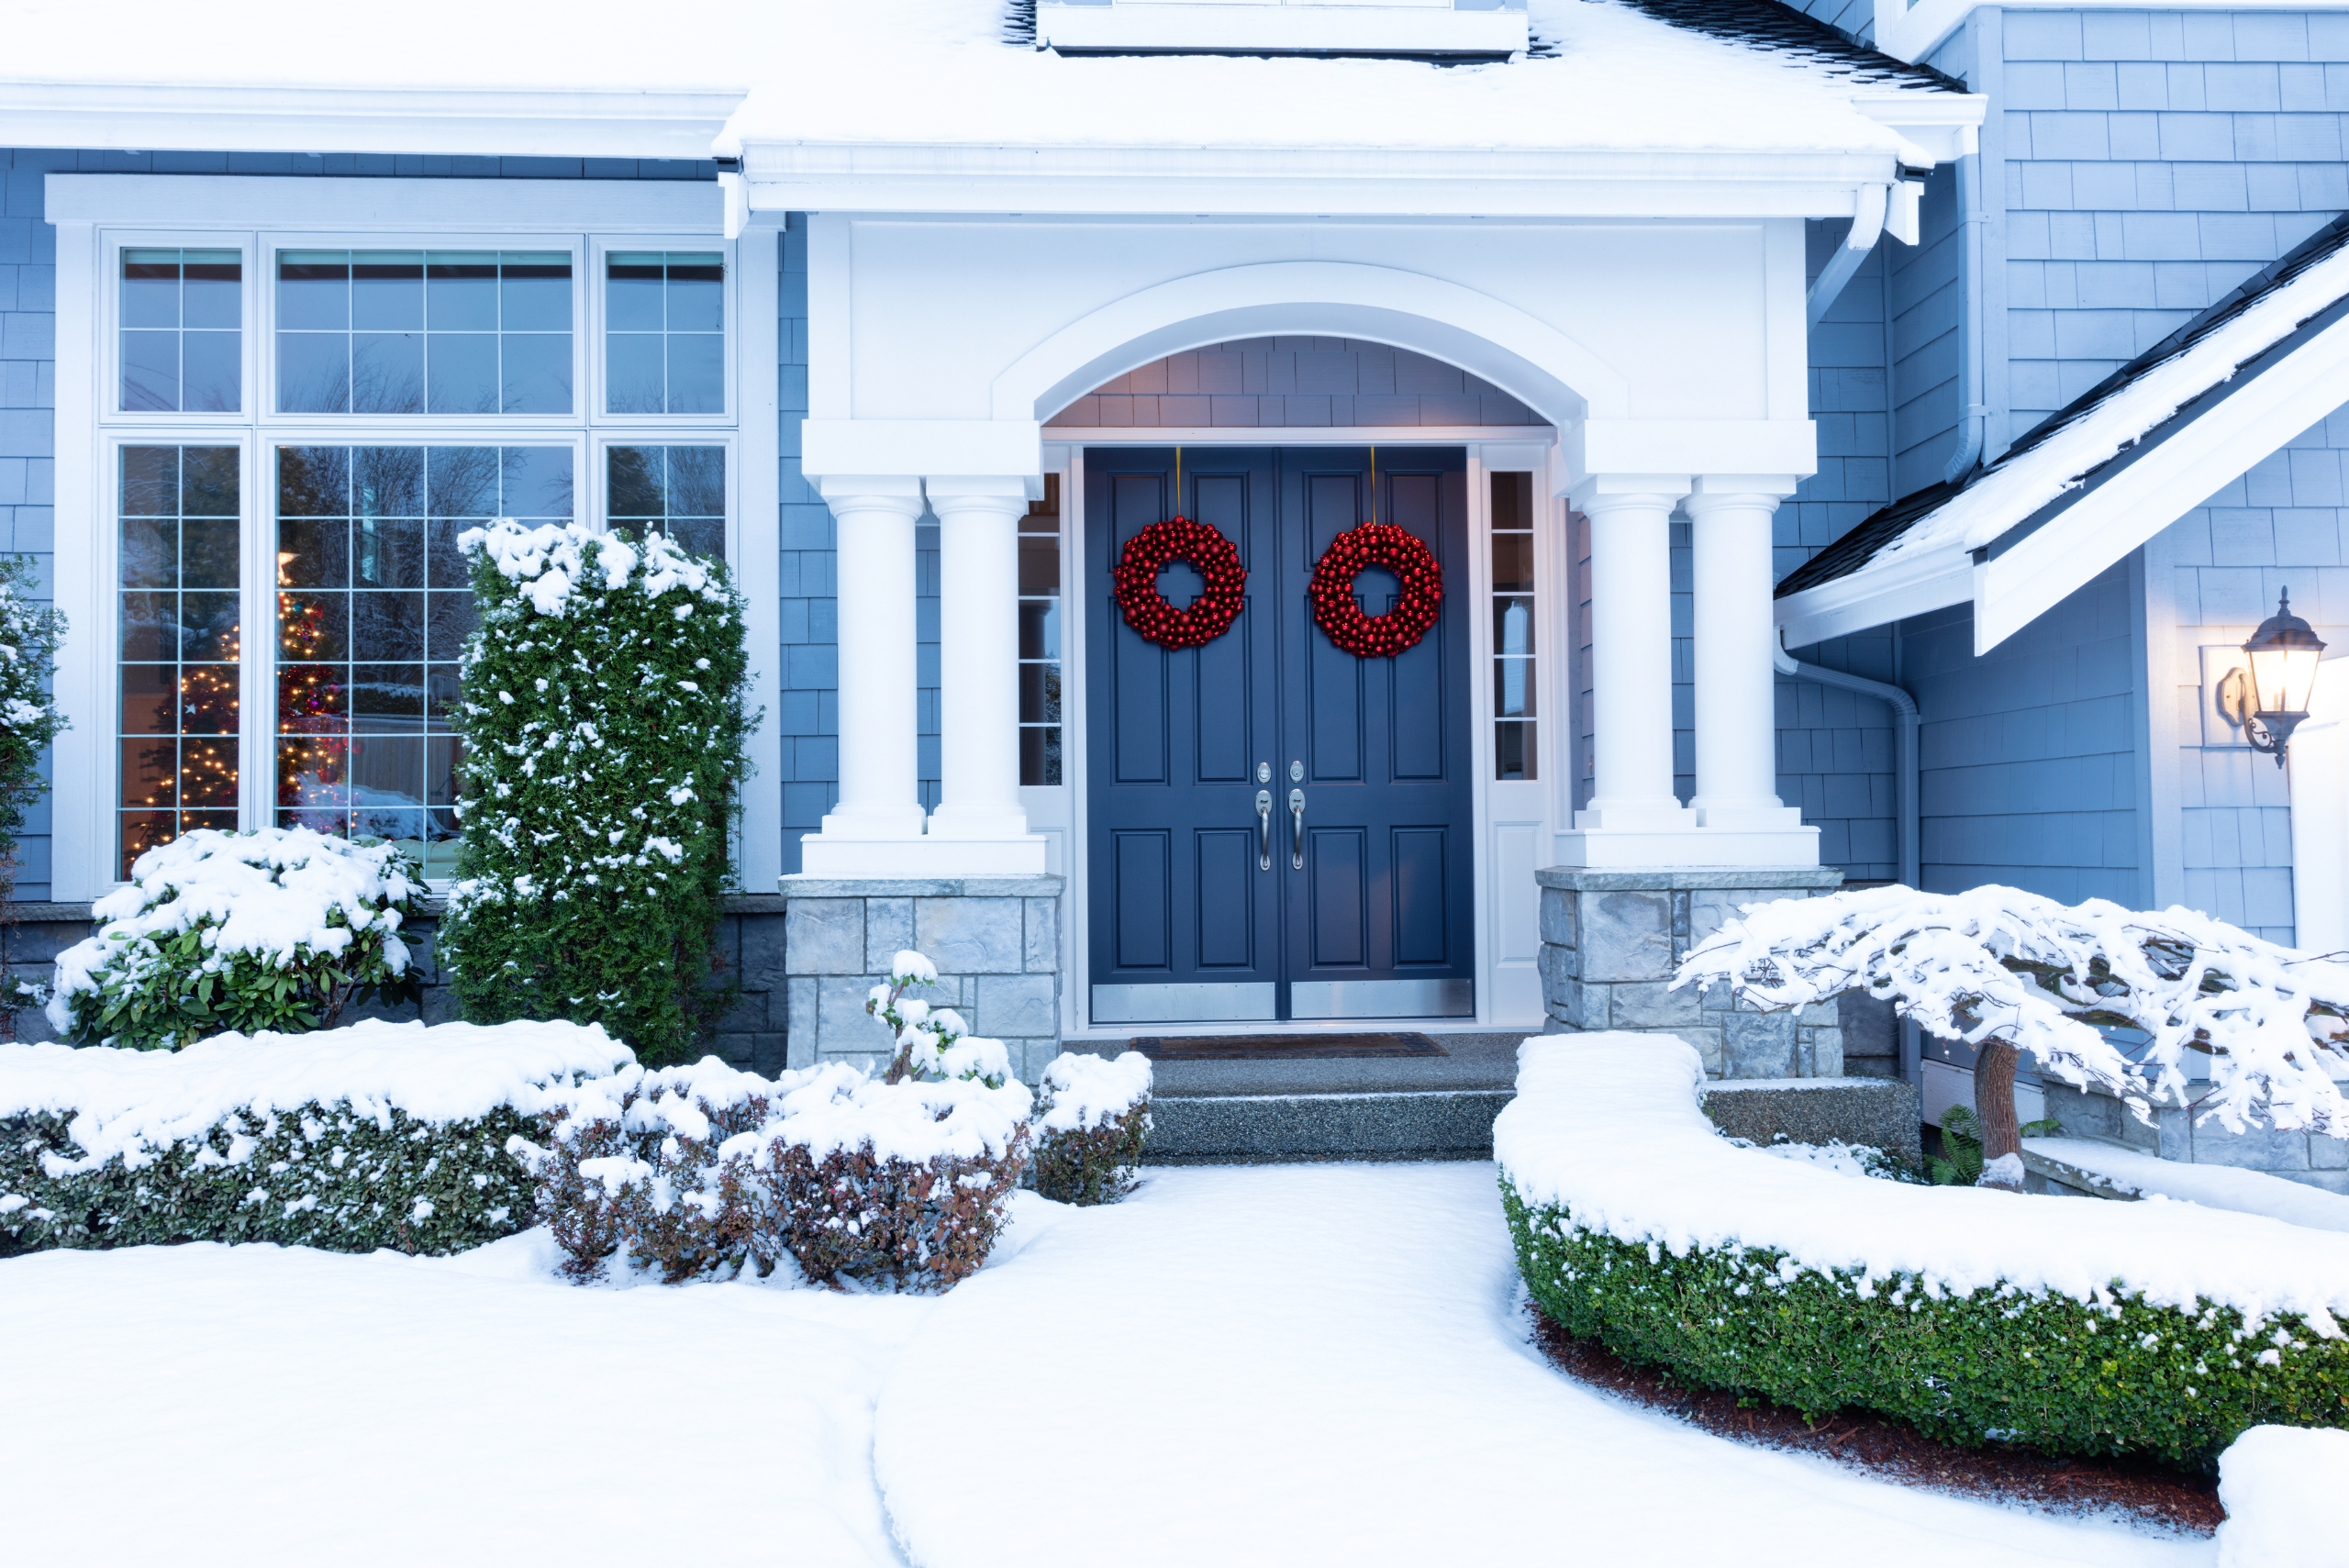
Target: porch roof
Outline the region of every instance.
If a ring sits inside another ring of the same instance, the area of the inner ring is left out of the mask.
[[[1974,602],[1977,651],[1987,651],[2349,399],[2349,215],[2343,215],[2021,438],[2000,458],[1954,484],[1937,484],[1876,512],[1778,585],[1779,623],[1787,644],[1797,647],[1955,603]]]
[[[1063,58],[1010,38],[1005,0],[698,0],[649,26],[641,6],[576,0],[552,23],[543,8],[417,0],[395,12],[271,0],[189,6],[173,0],[112,0],[100,28],[79,0],[18,0],[0,80],[0,143],[294,151],[409,151],[533,155],[625,154],[634,125],[641,156],[731,155],[755,144],[867,148],[1254,150],[1297,155],[1323,151],[1560,151],[1854,155],[1920,165],[1947,155],[1980,108],[1946,77],[1875,53],[1773,0],[1530,0],[1535,53],[1517,61],[1445,69],[1410,61],[1197,57]]]

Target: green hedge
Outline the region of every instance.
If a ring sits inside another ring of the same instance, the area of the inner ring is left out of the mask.
[[[2253,1332],[2239,1311],[2209,1304],[2193,1313],[2129,1296],[2093,1306],[2057,1294],[1985,1289],[1934,1298],[1914,1275],[1897,1275],[1865,1295],[1857,1273],[1779,1271],[1783,1254],[1770,1250],[1694,1249],[1686,1256],[1575,1227],[1563,1206],[1526,1204],[1505,1169],[1499,1185],[1521,1274],[1534,1301],[1571,1335],[1597,1340],[1625,1360],[1665,1369],[1693,1385],[1761,1395],[1817,1418],[1851,1405],[1904,1419],[1936,1440],[1970,1447],[2007,1440],[2061,1455],[2143,1454],[2205,1470],[2239,1433],[2254,1425],[2349,1426],[2349,1340],[2322,1338],[2296,1314],[2267,1318]]]
[[[0,1119],[0,1255],[52,1248],[104,1248],[189,1240],[273,1242],[360,1253],[382,1248],[435,1255],[458,1252],[534,1224],[532,1179],[505,1147],[509,1137],[536,1130],[533,1121],[503,1106],[478,1118],[428,1123],[390,1109],[384,1120],[340,1101],[269,1116],[232,1115],[203,1133],[146,1152],[136,1166],[118,1154],[84,1172],[49,1175],[48,1162],[81,1162],[84,1153],[69,1134],[70,1115],[39,1113]]]

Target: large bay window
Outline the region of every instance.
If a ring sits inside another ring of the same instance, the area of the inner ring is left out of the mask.
[[[82,896],[124,876],[139,853],[195,828],[285,825],[396,840],[413,848],[436,881],[454,869],[455,777],[463,745],[458,660],[476,621],[460,534],[504,517],[529,525],[579,519],[633,537],[661,530],[693,550],[736,557],[741,434],[729,330],[744,310],[733,247],[674,224],[697,196],[718,220],[715,193],[581,186],[584,209],[669,215],[661,231],[558,232],[498,223],[499,202],[425,182],[357,181],[317,233],[253,221],[240,229],[206,228],[204,207],[149,181],[138,185],[183,218],[178,229],[76,229],[95,286],[60,307],[94,317],[88,502],[106,519],[84,544],[61,521],[61,582],[86,573],[95,600],[61,589],[79,650],[106,649],[103,690],[88,689],[74,731],[108,740],[78,756],[106,807]],[[399,232],[352,224],[372,196],[420,220]],[[224,182],[276,188],[297,215],[318,181]],[[773,467],[773,417],[757,446]]]

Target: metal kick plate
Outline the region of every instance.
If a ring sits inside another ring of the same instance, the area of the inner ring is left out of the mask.
[[[1412,1018],[1473,1017],[1475,1010],[1474,979],[1444,979],[1330,982],[1296,982],[1291,984],[1291,1018],[1296,1020],[1362,1018]]]
[[[1275,984],[1272,983],[1204,983],[1148,984],[1094,984],[1091,1013],[1094,1023],[1206,1022],[1274,1019],[1276,1016]]]

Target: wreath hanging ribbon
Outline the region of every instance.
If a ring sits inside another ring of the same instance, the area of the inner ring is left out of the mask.
[[[1171,649],[1197,648],[1227,631],[1243,606],[1247,573],[1232,542],[1212,525],[1177,517],[1144,528],[1126,543],[1113,575],[1116,600],[1128,625],[1148,640]],[[1157,578],[1166,565],[1177,560],[1188,562],[1205,579],[1205,590],[1186,608],[1177,610],[1157,587]]]
[[[1336,647],[1362,658],[1395,657],[1415,646],[1438,618],[1442,595],[1442,575],[1439,562],[1421,541],[1401,527],[1373,521],[1337,535],[1318,562],[1308,590],[1316,621]],[[1403,590],[1394,608],[1383,616],[1366,616],[1359,605],[1354,582],[1363,571],[1376,565],[1396,575]]]

